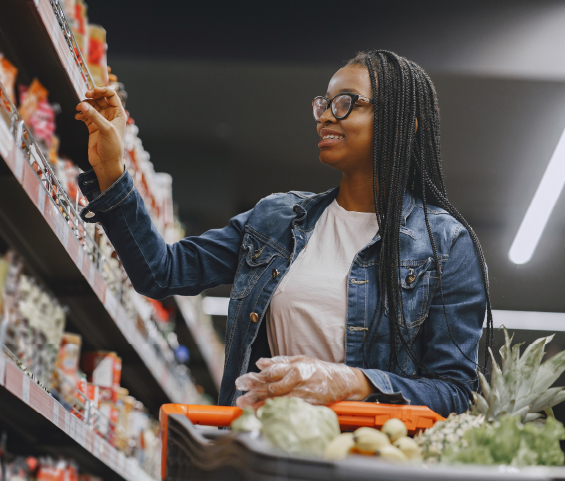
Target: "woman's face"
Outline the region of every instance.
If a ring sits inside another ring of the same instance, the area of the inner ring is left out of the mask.
[[[317,124],[317,130],[320,137],[320,161],[325,164],[345,173],[352,173],[356,171],[367,171],[372,172],[373,152],[373,128],[374,120],[373,105],[365,102],[357,102],[349,115],[345,119],[339,120],[335,118],[330,108],[325,111]],[[362,65],[349,65],[338,70],[330,80],[326,97],[330,99],[340,92],[349,92],[358,94],[369,98],[373,98],[372,90],[368,70]],[[338,136],[338,139],[323,139],[328,135]]]

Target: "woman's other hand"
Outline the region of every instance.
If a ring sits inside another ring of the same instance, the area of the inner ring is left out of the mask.
[[[361,371],[343,364],[327,362],[305,356],[278,356],[270,359],[262,358],[257,361],[257,365],[262,371],[258,373],[248,373],[239,377],[236,381],[236,389],[248,392],[237,399],[237,405],[241,408],[252,406],[257,409],[266,399],[280,396],[299,397],[312,404],[326,405],[343,400],[358,401],[363,399],[373,391],[369,382]]]
[[[88,157],[98,179],[101,193],[109,187],[121,176],[124,170],[123,157],[126,120],[126,114],[116,91],[110,87],[98,87],[86,93],[86,100],[77,105],[78,113],[74,116],[78,120],[84,121],[88,128],[89,132]]]

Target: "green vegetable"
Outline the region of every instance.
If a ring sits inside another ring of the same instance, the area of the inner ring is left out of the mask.
[[[295,454],[317,456],[323,456],[326,446],[335,438],[340,435],[339,423],[336,414],[330,409],[324,406],[314,406],[299,398],[287,397],[280,397],[267,400],[257,413],[258,417],[262,423],[262,435],[272,444],[290,454]]]
[[[486,423],[480,426],[468,430],[460,441],[448,447],[441,461],[448,463],[461,463],[494,465],[503,464],[519,467],[524,466],[539,465],[556,466],[564,464],[565,458],[558,441],[565,439],[565,428],[562,423],[549,416],[544,423],[532,422],[523,424],[517,415],[504,415],[497,421],[493,423]]]
[[[260,431],[262,426],[261,422],[256,416],[254,411],[252,407],[248,407],[243,410],[243,414],[231,423],[232,431],[246,432],[247,431]]]

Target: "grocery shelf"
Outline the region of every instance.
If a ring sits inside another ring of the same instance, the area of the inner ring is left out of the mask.
[[[195,303],[201,302],[201,297],[196,297],[174,296],[175,301],[180,312],[189,330],[194,343],[202,356],[208,372],[212,379],[218,394],[223,373],[224,346],[214,329],[211,322],[205,324],[199,321]],[[203,311],[200,307],[199,312]]]
[[[15,141],[11,128],[0,115],[0,156],[5,162],[0,168],[0,202],[5,208],[0,209],[0,232],[8,244],[23,255],[34,274],[48,284],[60,300],[70,308],[69,324],[84,337],[88,348],[118,351],[123,359],[123,381],[125,386],[155,414],[160,405],[168,401],[183,402],[200,398],[192,384],[180,385],[164,359],[158,354],[154,346],[147,343],[137,328],[136,319],[131,319],[102,277],[97,267],[84,250],[69,223],[61,213],[61,205],[57,206],[21,149],[16,146],[23,140]],[[39,156],[38,149],[31,148],[32,156]]]
[[[87,150],[88,132],[82,123],[74,120],[75,107],[84,97],[85,92],[94,85],[89,72],[82,58],[73,36],[64,18],[64,14],[56,0],[3,0],[0,18],[0,51],[10,53],[10,57],[23,76],[28,75],[29,79],[24,79],[29,83],[33,77],[38,77],[49,91],[49,100],[60,104],[62,113],[57,120],[59,134],[61,138],[60,151],[75,161],[85,171],[88,167]]]
[[[55,456],[67,455],[79,462],[81,467],[101,476],[107,481],[115,479],[131,481],[153,481],[152,477],[143,470],[135,459],[128,458],[95,432],[79,418],[65,410],[60,404],[0,351],[0,420],[9,432],[11,449],[17,449],[18,441],[25,452],[29,452],[31,443],[43,453],[52,452]]]

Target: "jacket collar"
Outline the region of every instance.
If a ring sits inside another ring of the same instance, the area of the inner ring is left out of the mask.
[[[317,221],[323,212],[333,201],[337,197],[339,190],[339,186],[325,192],[308,197],[293,206],[293,210],[296,216],[293,222],[293,227],[303,231],[308,231],[314,228]],[[402,221],[401,225],[405,227],[408,218],[415,207],[416,201],[412,194],[407,189],[404,196],[402,216]]]

